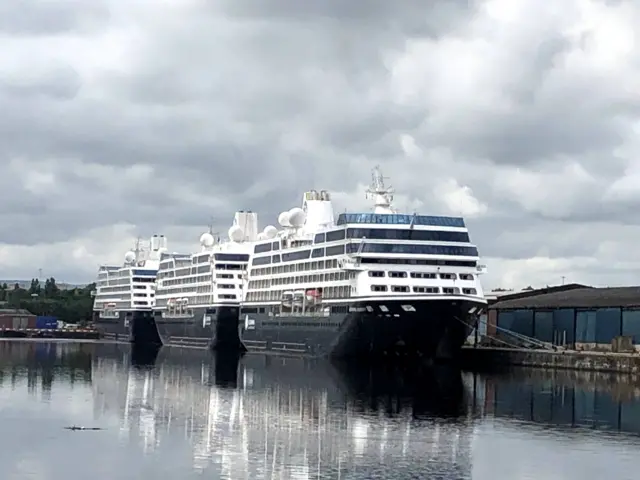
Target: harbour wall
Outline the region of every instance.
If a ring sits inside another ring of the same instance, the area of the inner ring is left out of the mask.
[[[549,369],[572,370],[577,370],[597,372],[611,372],[635,375],[640,375],[640,355],[636,353],[624,353],[589,351],[524,349],[492,347],[479,347],[464,346],[460,353],[460,362],[462,367],[476,370],[481,369],[497,369],[509,366],[520,366]]]

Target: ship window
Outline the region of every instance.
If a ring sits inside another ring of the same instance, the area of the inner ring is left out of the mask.
[[[428,230],[404,229],[379,229],[357,228],[349,228],[347,231],[347,238],[362,239],[362,238],[369,239],[407,240],[430,241],[452,242],[469,243],[470,239],[467,232],[456,232]]]
[[[326,241],[329,242],[341,240],[345,239],[346,234],[345,229],[339,229],[341,230],[337,230],[326,232]]]
[[[475,277],[471,274],[459,274],[459,278],[462,280],[473,280],[474,278]]]
[[[405,258],[373,258],[365,257],[360,260],[362,264],[387,264],[410,265],[419,265],[442,266],[469,267],[471,268],[476,267],[476,261],[470,261],[449,260],[435,259]]]
[[[279,250],[280,248],[279,242],[277,241],[272,243],[272,249],[275,250]]]
[[[317,244],[324,243],[325,241],[325,234],[323,233],[318,233],[320,234],[316,234],[314,238],[314,243]]]
[[[396,271],[390,271],[388,274],[389,277],[394,278],[405,278],[407,277],[407,273],[406,272]]]
[[[256,266],[257,265],[265,265],[270,263],[271,259],[271,257],[270,256],[266,256],[264,257],[257,257],[253,258],[252,265]]]
[[[458,293],[458,289],[457,288],[449,287],[443,287],[442,290],[444,294],[454,294]]]
[[[375,292],[382,292],[387,291],[387,286],[385,285],[371,285],[371,290]]]
[[[437,278],[435,273],[417,272],[411,272],[411,278],[433,279]]]
[[[408,254],[443,255],[467,256],[478,257],[478,251],[476,247],[464,246],[425,245],[415,244],[386,244],[368,243],[351,243],[347,245],[347,253],[377,253]]]
[[[266,252],[271,251],[272,247],[272,243],[268,243],[262,244],[257,244],[254,248],[254,253],[262,253]]]
[[[463,218],[457,217],[431,216],[398,214],[383,214],[361,213],[343,213],[338,216],[337,225],[352,224],[375,224],[398,225],[412,225],[443,226],[464,228],[465,224]]]
[[[280,255],[273,255],[272,258],[272,262],[275,263],[280,263],[281,259]]]
[[[383,271],[369,271],[369,273],[368,273],[370,277],[383,277],[385,276],[385,272]]]
[[[442,273],[439,275],[441,279],[455,279],[456,277],[456,275],[451,273]]]
[[[215,260],[219,260],[239,262],[248,262],[249,258],[249,254],[232,254],[220,253],[216,253],[215,256]]]
[[[306,250],[302,251],[282,254],[283,261],[286,262],[297,260],[308,259],[310,256],[311,251],[309,250]]]
[[[392,286],[392,291],[395,292],[408,292],[409,290],[410,289],[406,286]]]
[[[477,290],[473,288],[464,288],[463,291],[464,294],[472,295],[476,295],[477,294]]]
[[[345,250],[345,246],[343,245],[336,245],[338,246],[328,247],[326,249],[326,256],[332,256],[344,254]]]

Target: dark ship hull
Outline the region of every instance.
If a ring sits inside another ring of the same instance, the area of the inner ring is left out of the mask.
[[[275,316],[259,312],[258,308],[243,308],[241,312],[240,333],[242,342],[249,352],[268,352],[292,355],[305,355],[315,357],[376,357],[415,356],[430,359],[454,359],[465,340],[471,333],[476,323],[480,309],[487,305],[482,302],[466,299],[441,299],[413,300],[406,298],[399,300],[381,300],[369,301],[361,300],[347,304],[332,306],[330,313],[323,316],[295,314]]]
[[[156,345],[161,345],[160,335],[159,337],[152,310],[134,310],[132,311],[120,311],[117,316],[111,317],[101,317],[98,312],[94,312],[94,324],[102,338],[120,341],[127,341],[139,346]]]
[[[155,312],[154,319],[161,342],[165,345],[198,347],[218,350],[233,351],[243,350],[238,333],[239,307],[235,305],[223,306],[212,307],[193,307],[193,315],[177,317],[163,317],[161,312]]]

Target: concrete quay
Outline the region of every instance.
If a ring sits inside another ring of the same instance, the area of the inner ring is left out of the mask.
[[[476,369],[496,369],[511,366],[521,366],[546,369],[571,370],[619,373],[635,375],[640,375],[640,355],[636,353],[619,353],[608,351],[580,351],[559,349],[555,350],[509,348],[476,346],[463,346],[460,353],[460,363],[463,368]]]

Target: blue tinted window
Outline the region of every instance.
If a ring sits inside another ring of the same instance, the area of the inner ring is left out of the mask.
[[[254,253],[262,253],[266,252],[271,251],[272,247],[272,243],[266,243],[264,244],[257,244],[254,248]]]
[[[277,241],[272,243],[272,249],[275,250],[279,250],[280,248],[280,246],[279,241]]]
[[[336,245],[338,246],[328,247],[326,249],[326,256],[331,256],[340,255],[345,253],[345,245]]]
[[[272,258],[272,262],[275,263],[280,263],[281,259],[280,255],[273,255]]]
[[[640,344],[640,310],[626,310],[622,312],[622,335],[628,336],[632,336],[634,344]]]
[[[360,238],[375,239],[408,240],[453,242],[468,243],[470,240],[467,232],[433,231],[429,230],[401,229],[380,229],[358,228],[349,228],[347,231],[347,238],[351,238],[362,239]]]
[[[242,262],[248,262],[249,258],[249,254],[230,254],[216,253],[215,256],[215,260],[227,261]]]
[[[308,259],[310,256],[311,251],[309,250],[305,250],[303,251],[288,253],[283,253],[282,256],[282,260],[285,262],[304,259]]]
[[[576,343],[594,343],[596,336],[596,311],[578,311],[576,315]]]
[[[271,263],[271,256],[265,256],[263,257],[255,257],[252,261],[252,265],[256,266],[259,265],[266,265]]]
[[[549,311],[536,311],[535,314],[535,324],[534,328],[535,334],[535,338],[543,342],[552,342],[554,337],[553,318],[553,312]]]
[[[404,244],[379,244],[371,243],[357,244],[347,244],[347,253],[355,253],[359,251],[363,253],[381,253],[404,254],[450,255],[478,257],[478,251],[476,247],[452,246]]]
[[[323,233],[318,233],[320,234],[316,234],[314,238],[314,242],[315,244],[324,243],[325,241],[325,234]]]
[[[317,248],[312,251],[312,258],[316,258],[325,256],[324,248]]]
[[[465,224],[463,219],[458,217],[431,216],[415,215],[391,214],[356,213],[344,213],[339,215],[337,225],[350,224],[376,224],[399,225],[409,225],[413,223],[415,225],[440,226],[459,227],[464,228]]]
[[[133,271],[133,275],[140,276],[154,276],[157,274],[157,270],[145,269],[134,269]]]
[[[595,343],[603,343],[610,344],[614,337],[621,335],[621,309],[617,308],[604,308],[596,310],[596,336]]]
[[[339,229],[341,230],[330,231],[326,233],[326,241],[329,242],[341,240],[345,239],[345,235],[346,235],[345,229]]]

